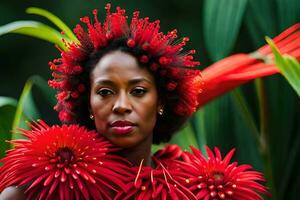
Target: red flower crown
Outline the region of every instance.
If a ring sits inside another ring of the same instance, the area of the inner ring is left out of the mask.
[[[84,17],[80,20],[87,25],[87,31],[84,30],[80,24],[76,25],[74,31],[80,43],[72,43],[66,44],[68,48],[67,52],[61,51],[61,58],[57,59],[49,63],[50,67],[53,71],[52,75],[54,79],[49,81],[49,86],[58,90],[57,98],[58,102],[54,109],[59,112],[59,117],[62,122],[73,122],[76,118],[75,109],[80,103],[79,98],[86,90],[86,85],[81,81],[80,77],[84,70],[83,63],[88,59],[90,55],[98,51],[106,48],[112,41],[124,38],[127,40],[127,46],[130,48],[138,48],[144,53],[137,58],[139,62],[145,64],[156,75],[165,79],[166,85],[162,86],[166,89],[166,92],[175,93],[179,96],[178,102],[173,111],[178,114],[184,116],[188,116],[197,110],[198,102],[197,97],[201,91],[202,83],[201,75],[199,70],[193,68],[201,63],[193,60],[193,54],[196,54],[194,49],[183,53],[183,48],[189,39],[185,37],[178,41],[174,41],[177,37],[177,30],[170,31],[166,34],[159,32],[160,27],[159,20],[150,22],[148,17],[144,18],[139,18],[139,11],[134,12],[130,25],[127,21],[128,17],[125,14],[125,10],[118,7],[114,13],[110,13],[111,5],[107,4],[105,8],[107,12],[105,22],[102,24],[98,21],[97,10],[93,10],[94,20],[93,24],[89,17]]]

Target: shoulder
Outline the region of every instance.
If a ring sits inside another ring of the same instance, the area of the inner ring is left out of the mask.
[[[0,195],[0,200],[21,200],[25,199],[24,192],[21,188],[10,186],[3,190],[1,194]]]

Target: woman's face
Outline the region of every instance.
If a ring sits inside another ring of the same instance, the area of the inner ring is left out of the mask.
[[[101,133],[114,144],[123,148],[133,147],[148,142],[152,143],[152,134],[156,121],[158,108],[159,110],[158,96],[153,76],[145,69],[140,67],[135,57],[129,54],[119,51],[114,51],[103,56],[97,64],[91,74],[90,108],[91,112],[94,116],[95,123],[97,131]]]

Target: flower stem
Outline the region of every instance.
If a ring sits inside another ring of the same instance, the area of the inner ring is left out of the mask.
[[[265,174],[267,181],[268,186],[272,195],[272,199],[275,200],[277,199],[276,189],[275,187],[273,173],[272,165],[272,161],[270,152],[268,124],[268,119],[267,98],[265,86],[265,85],[262,79],[256,79],[255,82],[256,90],[258,98],[259,105],[260,125],[260,131],[259,148],[263,161]]]
[[[239,88],[237,88],[232,92],[233,94],[233,99],[240,113],[246,124],[253,136],[256,142],[259,143],[260,137],[260,135],[255,123],[252,115],[249,109],[249,107]]]

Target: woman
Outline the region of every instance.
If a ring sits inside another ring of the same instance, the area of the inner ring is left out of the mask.
[[[173,133],[181,127],[186,120],[197,108],[197,96],[201,88],[201,81],[200,72],[191,68],[200,63],[193,61],[191,54],[195,53],[194,49],[184,55],[180,54],[181,48],[186,44],[187,38],[175,45],[171,44],[176,37],[176,29],[165,36],[159,32],[159,21],[149,22],[147,18],[143,19],[138,19],[138,12],[135,12],[130,26],[128,26],[124,10],[118,8],[116,13],[110,13],[110,5],[107,4],[107,18],[102,27],[97,19],[97,10],[93,12],[95,16],[95,22],[93,26],[87,17],[81,19],[88,27],[88,32],[83,31],[80,24],[74,29],[80,43],[69,44],[69,52],[62,52],[62,58],[50,63],[53,74],[54,80],[49,81],[49,85],[58,90],[58,102],[55,108],[59,113],[59,117],[62,122],[83,125],[91,129],[95,129],[115,145],[122,148],[117,153],[128,160],[135,166],[140,165],[142,159],[145,166],[151,166],[151,144],[168,141]],[[190,91],[185,91],[188,87]]]
[[[241,188],[250,187],[248,191],[236,189],[236,185],[226,185],[226,191],[220,183],[225,175],[219,171],[212,171],[207,179],[210,183],[207,190],[201,190],[204,185],[202,178],[197,177],[197,185],[190,185],[194,178],[185,170],[192,166],[201,164],[200,168],[211,164],[197,150],[193,150],[194,154],[184,153],[177,147],[167,147],[162,151],[158,152],[152,164],[151,159],[151,143],[168,142],[171,137],[184,123],[188,117],[196,111],[199,106],[211,99],[201,98],[203,85],[211,81],[206,78],[204,82],[199,70],[193,69],[200,63],[193,60],[194,49],[183,53],[183,48],[188,40],[188,37],[176,42],[176,29],[165,35],[159,31],[159,21],[149,22],[148,18],[141,19],[138,12],[134,12],[130,25],[128,25],[125,10],[118,8],[115,13],[110,13],[110,3],[106,7],[107,12],[106,21],[102,24],[98,21],[96,9],[93,13],[95,17],[93,24],[87,16],[81,19],[88,27],[87,32],[78,24],[74,30],[80,43],[66,44],[69,50],[61,53],[61,58],[57,59],[50,63],[54,79],[49,81],[49,85],[58,90],[57,98],[58,102],[55,108],[59,113],[59,118],[63,123],[82,125],[101,134],[114,145],[121,148],[115,153],[126,159],[133,165],[134,176],[127,180],[126,186],[130,189],[118,192],[115,198],[123,199],[137,197],[141,198],[148,194],[148,199],[160,199],[160,195],[153,198],[153,194],[158,195],[154,190],[143,185],[136,186],[141,176],[145,179],[160,180],[164,177],[166,183],[160,187],[173,188],[174,194],[165,193],[167,199],[183,198],[188,199],[218,198],[222,199],[232,197],[234,190],[236,199],[261,199],[257,192],[267,193],[265,187],[256,182],[264,179],[260,173],[249,171],[254,176],[245,178],[245,183]],[[20,199],[23,194],[19,189],[7,188],[1,195],[2,198]],[[276,68],[268,66],[263,72],[257,74],[256,77],[279,72]],[[208,150],[210,160],[222,161],[219,150],[215,150],[216,157]],[[226,158],[226,162],[219,166],[219,170],[227,166],[233,151]],[[252,78],[251,76],[234,85],[230,82],[227,90]],[[203,91],[209,96],[216,97],[215,87],[211,86],[213,92]],[[248,173],[249,168],[239,168],[243,175]],[[252,72],[244,68],[243,71],[237,69],[238,73]],[[201,159],[195,163],[196,156],[200,155]],[[219,95],[226,90],[221,89]],[[208,69],[207,74],[213,75]]]

